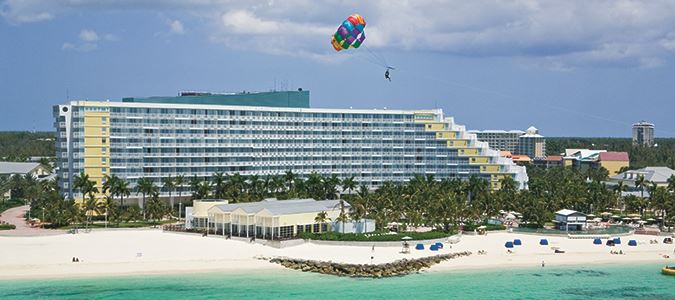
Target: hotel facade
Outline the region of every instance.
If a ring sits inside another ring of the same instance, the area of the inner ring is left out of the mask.
[[[174,97],[126,98],[119,102],[97,101],[74,101],[54,107],[59,186],[66,197],[82,197],[73,187],[73,177],[84,171],[100,187],[106,175],[116,175],[129,181],[132,188],[141,177],[150,178],[160,187],[162,177],[183,175],[188,179],[194,176],[206,180],[215,172],[262,176],[282,174],[290,170],[302,177],[312,173],[343,178],[354,176],[357,182],[376,188],[386,181],[404,182],[416,175],[432,175],[437,179],[479,177],[488,180],[496,189],[500,179],[510,175],[522,189],[528,184],[525,168],[516,165],[483,142],[440,110],[327,109],[309,107],[309,91],[300,91],[229,94],[183,93]],[[179,187],[185,194],[190,192],[188,186]]]

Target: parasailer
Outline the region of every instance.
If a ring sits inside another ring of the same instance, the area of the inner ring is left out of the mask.
[[[366,23],[363,17],[358,14],[352,14],[345,20],[341,24],[333,36],[331,42],[335,50],[338,51],[345,50],[351,48],[359,48],[365,39],[366,38],[364,30]]]
[[[346,50],[352,48],[358,48],[362,45],[366,38],[364,30],[366,25],[366,22],[362,16],[356,13],[351,15],[344,20],[333,35],[332,37],[331,44],[336,51]],[[363,45],[371,56],[368,60],[369,62],[386,68],[384,76],[386,80],[391,81],[390,70],[395,69],[388,65],[386,61],[382,56],[378,55]]]

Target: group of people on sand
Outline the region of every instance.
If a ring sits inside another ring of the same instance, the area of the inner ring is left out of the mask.
[[[478,250],[477,254],[480,255],[487,255],[487,251],[485,250]]]
[[[72,262],[80,262],[79,258],[75,257],[72,257]]]
[[[622,250],[616,251],[614,250],[610,250],[610,254],[616,254],[621,255],[625,254]]]
[[[654,240],[650,240],[649,243],[652,244],[658,244],[659,243],[657,239],[652,239]]]

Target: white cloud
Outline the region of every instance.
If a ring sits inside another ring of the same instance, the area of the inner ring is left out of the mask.
[[[98,34],[93,30],[86,29],[82,29],[79,35],[79,37],[80,39],[86,42],[94,42],[99,40]]]
[[[178,12],[183,15],[199,19],[204,28],[192,29],[208,32],[211,40],[232,48],[252,50],[283,55],[307,55],[319,59],[334,56],[329,42],[330,36],[345,17],[354,12],[360,12],[366,19],[366,44],[370,49],[385,48],[391,51],[431,51],[463,56],[480,57],[510,57],[535,65],[548,66],[554,70],[568,70],[588,66],[656,67],[674,59],[675,46],[675,1],[662,0],[642,1],[623,0],[605,1],[572,0],[564,1],[423,0],[413,1],[380,0],[364,2],[355,0],[335,1],[293,0],[282,1],[262,0],[243,1],[229,0],[171,0],[163,1],[141,0],[102,0],[95,2],[76,0],[6,0],[0,7],[0,15],[10,22],[16,24],[49,20],[60,16],[83,11],[137,11],[142,10],[170,14]],[[176,34],[185,32],[183,22],[169,19],[170,32]]]
[[[184,34],[185,32],[184,27],[181,21],[177,20],[173,20],[170,24],[170,32],[176,34]]]
[[[87,43],[75,44],[67,42],[64,42],[62,46],[62,50],[71,50],[81,52],[89,52],[97,49],[98,48],[97,44],[93,43]]]
[[[116,41],[119,39],[112,34],[104,34],[102,39],[97,32],[91,29],[82,29],[79,34],[78,37],[80,41],[78,42],[64,42],[62,46],[62,50],[71,50],[81,52],[89,52],[98,49],[100,42],[105,41],[105,42]]]

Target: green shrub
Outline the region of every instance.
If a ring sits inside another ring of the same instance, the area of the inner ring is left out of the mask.
[[[359,234],[351,233],[346,233],[344,234],[336,232],[312,233],[305,232],[298,235],[298,236],[303,239],[335,241],[401,241],[403,237],[408,236],[415,240],[424,240],[444,238],[449,236],[453,233],[438,231],[433,231],[429,232],[406,232],[394,234],[386,234],[382,232],[378,233]]]
[[[499,224],[486,224],[488,223],[477,224],[469,223],[464,225],[464,231],[473,231],[477,229],[478,227],[482,226],[486,226],[486,230],[489,231],[505,230],[506,226]]]
[[[16,229],[16,226],[12,224],[0,224],[0,230],[11,230]]]

